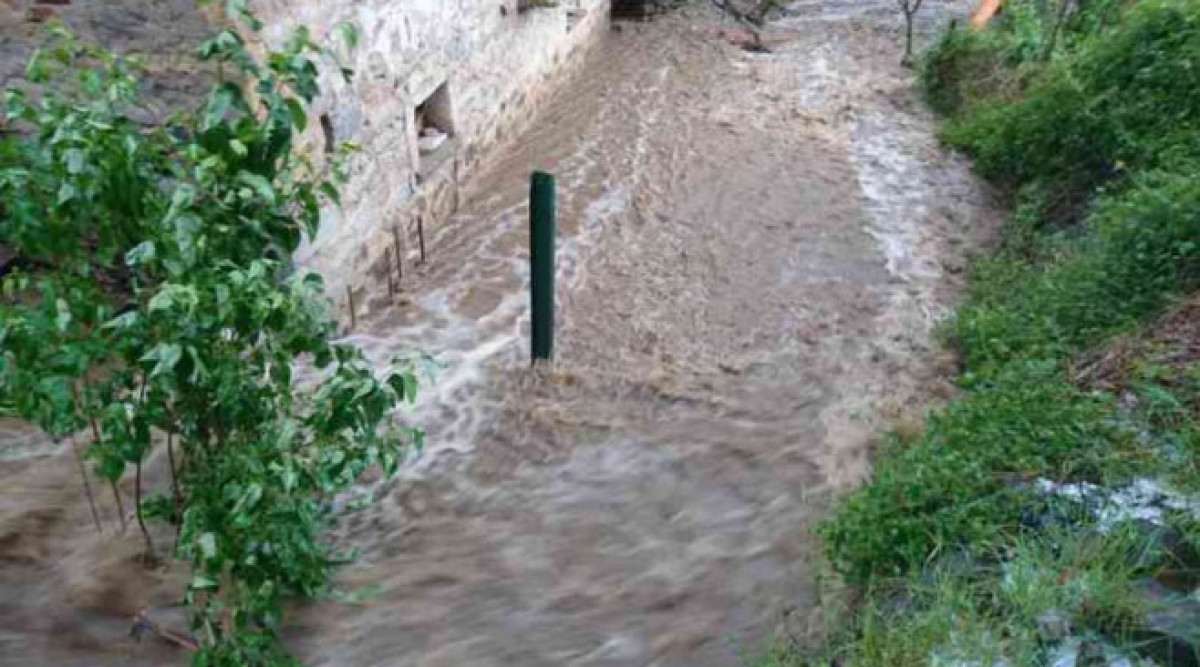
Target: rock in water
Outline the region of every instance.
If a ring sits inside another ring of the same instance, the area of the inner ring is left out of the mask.
[[[1160,662],[1175,667],[1200,667],[1200,601],[1193,596],[1182,595],[1151,579],[1139,581],[1138,586],[1150,609],[1142,620],[1144,627],[1140,634],[1139,650]]]

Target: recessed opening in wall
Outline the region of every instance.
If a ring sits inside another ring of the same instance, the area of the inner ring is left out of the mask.
[[[431,95],[415,108],[414,114],[417,133],[419,163],[417,171],[418,179],[423,181],[447,161],[453,152],[453,138],[455,133],[450,92],[448,82],[443,82]]]
[[[615,20],[648,20],[653,12],[652,4],[650,0],[613,0],[611,6],[611,17]]]
[[[334,152],[336,147],[336,139],[331,119],[329,115],[324,113],[319,115],[319,121],[322,131],[324,143],[324,152],[328,154]]]
[[[558,0],[517,0],[517,7],[518,13],[523,13],[536,8],[551,8],[560,6]]]
[[[586,11],[582,6],[581,0],[565,0],[564,4],[566,20],[566,31],[571,32],[575,27],[586,15]]]

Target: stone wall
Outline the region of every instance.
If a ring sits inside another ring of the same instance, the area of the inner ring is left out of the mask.
[[[333,41],[337,24],[347,22],[357,27],[361,42],[347,60],[357,74],[346,84],[330,63],[321,74],[323,95],[313,110],[314,121],[305,140],[308,152],[319,156],[328,141],[352,141],[362,148],[351,160],[351,181],[343,191],[343,207],[325,210],[320,235],[298,253],[300,263],[323,272],[333,294],[342,294],[347,285],[360,285],[369,272],[382,272],[395,227],[409,240],[418,214],[425,217],[427,229],[455,209],[458,187],[498,144],[520,132],[557,81],[607,29],[609,0],[559,0],[557,6],[524,6],[539,4],[525,0],[257,0],[251,4],[268,25],[263,36],[272,44],[283,43],[295,25],[309,25],[316,39]],[[426,154],[418,147],[421,118],[450,135],[437,150]]]
[[[146,64],[147,70],[143,98],[148,122],[163,116],[170,110],[193,106],[207,91],[212,79],[200,68],[195,56],[200,46],[215,30],[209,11],[202,11],[195,0],[0,0],[0,88],[10,85],[23,77],[27,61],[49,22],[56,18],[86,42],[97,43],[120,53],[139,56]]]
[[[362,148],[351,160],[351,180],[343,190],[343,205],[324,211],[320,235],[298,252],[298,261],[325,274],[333,294],[343,294],[345,286],[361,284],[370,270],[378,270],[397,226],[407,240],[419,214],[429,228],[455,208],[458,188],[497,145],[521,132],[544,97],[608,27],[610,0],[559,0],[552,6],[542,0],[251,0],[251,7],[267,23],[262,38],[278,47],[298,25],[307,25],[318,42],[334,44],[336,28],[343,21],[358,28],[360,45],[344,59],[357,73],[347,84],[331,61],[322,69],[322,97],[317,101],[303,148],[320,161],[328,142],[353,141]],[[19,76],[44,24],[55,15],[84,39],[146,58],[150,70],[144,98],[149,106],[163,112],[176,107],[194,105],[210,83],[193,56],[201,43],[216,30],[211,11],[200,11],[195,0],[0,0],[0,80],[8,83]],[[424,103],[425,124],[441,126],[449,136],[437,150],[424,155],[419,148],[418,108]]]

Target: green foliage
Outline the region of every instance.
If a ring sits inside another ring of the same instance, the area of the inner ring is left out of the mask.
[[[989,44],[976,33],[955,26],[944,32],[938,42],[925,54],[920,63],[919,74],[927,103],[937,112],[946,115],[954,114],[962,110],[968,101],[981,95],[978,89],[990,91],[996,88],[985,83],[988,77],[981,73],[997,71],[989,61],[994,54]]]
[[[1018,482],[1042,476],[1095,478],[1106,470],[1101,458],[1127,436],[1107,420],[1111,407],[1102,399],[1085,396],[1044,369],[1017,374],[978,390],[928,420],[926,435],[912,447],[895,447],[881,457],[870,485],[849,497],[822,530],[831,563],[852,583],[866,584],[880,576],[897,576],[919,567],[941,551],[965,545],[975,551],[990,551],[1018,530],[1020,521],[1031,505],[1031,497]]]
[[[1018,98],[1031,79],[1037,76],[1039,68],[1035,62],[1035,55],[1045,47],[1043,17],[1029,1],[1005,2],[1005,13],[998,19],[996,28],[985,31],[976,31],[953,24],[946,29],[938,40],[922,57],[918,73],[926,100],[935,111],[946,116],[961,114],[980,103],[992,100],[1012,100]]]
[[[981,33],[950,29],[925,57],[921,74],[931,105],[948,116],[943,138],[974,155],[979,171],[1014,189],[1017,207],[998,250],[972,263],[969,297],[942,333],[963,358],[965,395],[928,418],[923,436],[911,443],[894,442],[881,453],[872,482],[843,500],[821,529],[830,563],[847,582],[865,588],[867,603],[853,614],[849,632],[833,640],[833,654],[802,662],[792,650],[778,664],[908,665],[928,663],[958,643],[969,647],[962,659],[1039,664],[1047,659],[1036,633],[1038,615],[1051,608],[1067,614],[1076,627],[1124,639],[1140,611],[1131,583],[1163,563],[1134,556],[1152,548],[1145,534],[1101,535],[1080,530],[1042,540],[1038,518],[1071,510],[1070,523],[1085,526],[1093,517],[1029,489],[1033,478],[1118,484],[1143,475],[1194,490],[1199,459],[1200,370],[1142,359],[1122,395],[1076,387],[1067,371],[1088,351],[1142,328],[1174,301],[1200,288],[1200,67],[1200,4],[1194,0],[1076,3],[1054,33],[1052,7],[1016,0],[995,27]],[[1171,516],[1174,528],[1191,544],[1200,543],[1196,522]],[[972,567],[946,570],[942,565],[960,555]],[[1188,358],[1189,349],[1164,352],[1166,359]],[[897,590],[905,602],[901,615],[895,613]]]
[[[948,142],[974,155],[978,168],[986,175],[1017,186],[1040,178],[1071,187],[1086,199],[1096,187],[1110,181],[1125,179],[1137,170],[1197,156],[1195,136],[1200,130],[1200,17],[1200,3],[1193,0],[1140,2],[1125,14],[1121,29],[1079,38],[1073,56],[1049,64],[1029,85],[1021,99],[1011,100],[994,94],[975,101],[970,112],[953,121],[944,134]],[[937,88],[939,80],[926,78],[933,98],[952,94]],[[943,56],[959,63],[953,52]]]
[[[1011,362],[1030,359],[1060,360],[1127,328],[1161,307],[1174,296],[1200,287],[1200,186],[1190,174],[1153,173],[1139,178],[1129,191],[1102,201],[1083,235],[1059,235],[1048,240],[1054,261],[1039,265],[1005,254],[977,263],[970,300],[950,327],[970,369],[969,378],[989,374]]]
[[[320,171],[295,153],[296,138],[307,126],[307,106],[318,93],[317,48],[303,29],[283,49],[257,61],[235,29],[224,29],[204,46],[202,55],[246,83],[220,82],[200,110],[148,128],[130,120],[139,91],[139,64],[78,43],[63,31],[31,61],[27,75],[36,88],[6,90],[6,120],[21,133],[0,145],[0,235],[31,267],[6,277],[0,311],[0,402],[60,440],[86,431],[92,438],[85,455],[105,479],[113,482],[140,468],[157,441],[179,448],[176,488],[169,497],[145,501],[147,513],[177,525],[180,557],[189,561],[194,573],[186,593],[201,646],[193,664],[207,666],[292,664],[275,636],[284,596],[321,594],[327,587],[333,556],[320,535],[333,514],[332,501],[372,465],[394,473],[407,445],[420,443],[420,433],[393,422],[392,412],[400,401],[414,399],[415,378],[401,367],[377,375],[356,349],[332,342],[337,326],[327,315],[319,276],[292,274],[289,260],[304,235],[316,233],[322,201],[336,201],[339,164]],[[293,369],[300,360],[319,368],[320,377],[309,390],[297,390]],[[230,2],[230,12],[252,30],[259,26],[242,3]]]
[[[1014,490],[1013,480],[1036,477],[1099,479],[1114,472],[1129,437],[1126,431],[1114,427],[1112,408],[1104,398],[1083,393],[1062,381],[1061,366],[1086,348],[1127,329],[1166,303],[1172,296],[1200,286],[1197,242],[1200,238],[1200,184],[1186,175],[1154,174],[1141,178],[1135,188],[1100,205],[1084,235],[1043,239],[1050,262],[1038,265],[1007,252],[975,263],[971,295],[947,330],[963,356],[968,370],[962,381],[972,392],[929,420],[924,438],[914,446],[883,455],[871,484],[848,499],[824,532],[831,561],[854,582],[865,582],[880,574],[897,575],[917,566],[941,548],[961,542],[988,549],[1012,533],[1030,501]]]
[[[1039,74],[1049,59],[1071,57],[1086,41],[1115,32],[1124,8],[1130,4],[1122,0],[1091,0],[1067,3],[1067,14],[1061,15],[1063,5],[1056,0],[1010,0],[1004,3],[1003,10],[985,30],[970,30],[952,23],[939,40],[925,55],[921,70],[921,81],[932,107],[947,115],[964,112],[969,104],[988,99],[1014,100],[1021,94],[1025,83]]]
[[[1139,593],[1136,581],[1166,563],[1166,554],[1146,547],[1144,536],[1134,531],[1119,531],[1102,540],[1069,532],[1052,531],[1045,534],[1024,536],[1007,545],[1001,565],[955,555],[927,565],[919,576],[902,582],[885,582],[871,591],[863,608],[843,618],[825,645],[782,648],[756,663],[758,667],[809,666],[867,667],[954,664],[998,664],[1033,665],[1050,664],[1055,645],[1046,628],[1048,615],[1080,635],[1091,638],[1102,632],[1118,643],[1133,642],[1138,619],[1153,608]]]
[[[1003,25],[992,35],[950,30],[925,60],[925,80],[935,103],[953,114],[946,137],[975,154],[977,166],[986,174],[1023,187],[1017,211],[1000,251],[973,264],[970,297],[945,331],[967,366],[961,383],[972,391],[945,411],[931,417],[924,438],[910,448],[895,448],[881,459],[873,482],[847,500],[824,530],[831,562],[856,583],[912,571],[940,549],[960,543],[987,550],[1016,533],[1016,522],[1028,504],[1012,481],[1039,476],[1093,480],[1121,472],[1130,446],[1127,430],[1118,428],[1110,400],[1078,391],[1063,380],[1064,365],[1089,347],[1136,326],[1178,296],[1200,286],[1200,186],[1193,177],[1200,162],[1195,124],[1200,120],[1200,2],[1147,0],[1127,10],[1119,29],[1102,28],[1087,16],[1072,17],[1070,48],[1038,72],[1018,100],[1001,99],[994,89],[964,87],[979,58],[997,58],[1015,69],[1037,53],[1037,15],[1024,3],[1007,10]],[[1093,204],[1082,228],[1048,232],[1043,222],[1067,209],[1084,210],[1081,197],[1106,182],[1112,190]],[[1112,7],[1101,3],[1085,5],[1082,13],[1111,14]]]

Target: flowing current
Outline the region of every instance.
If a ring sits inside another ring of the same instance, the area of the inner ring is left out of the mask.
[[[688,7],[651,23],[623,24],[598,46],[520,138],[471,181],[457,214],[430,232],[428,262],[405,275],[402,292],[393,299],[377,286],[350,340],[380,362],[410,349],[435,357],[438,368],[407,420],[427,429],[429,447],[397,480],[375,485],[376,504],[345,519],[335,538],[362,547],[362,558],[339,574],[341,587],[372,591],[361,604],[315,603],[288,616],[286,639],[312,666],[729,665],[760,650],[772,636],[801,627],[816,610],[810,573],[813,539],[808,531],[831,495],[867,475],[869,446],[878,429],[945,392],[949,361],[933,345],[930,331],[957,294],[966,254],[994,230],[999,213],[963,161],[939,149],[909,73],[899,67],[902,37],[891,0],[797,3],[763,34],[768,53],[741,49],[747,34],[712,11]],[[186,663],[186,655],[162,643],[128,640],[129,617],[148,605],[169,620],[181,574],[146,570],[137,563],[139,540],[94,536],[69,452],[43,452],[18,424],[0,432],[0,585],[0,665],[148,665]],[[530,369],[528,361],[528,175],[533,168],[554,172],[559,186],[558,336],[554,367]],[[926,0],[935,19],[960,9]]]

